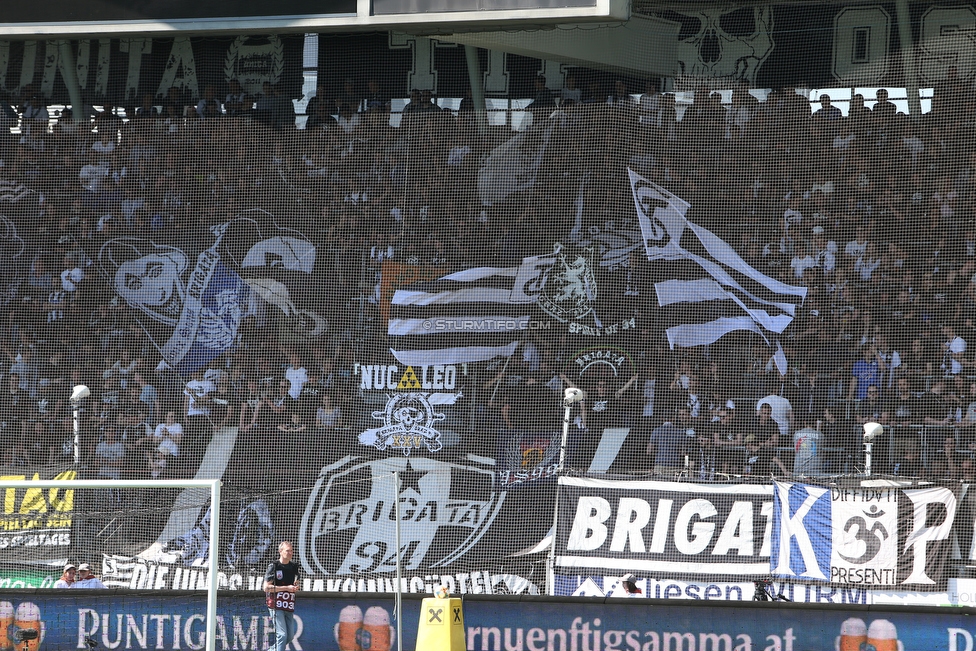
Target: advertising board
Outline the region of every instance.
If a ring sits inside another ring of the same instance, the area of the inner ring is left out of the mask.
[[[579,651],[660,651],[672,649],[703,651],[800,651],[842,648],[902,649],[906,651],[963,651],[972,647],[976,627],[971,622],[972,609],[885,609],[851,605],[813,607],[785,604],[704,605],[700,603],[578,599],[574,600],[467,598],[463,603],[467,648],[472,650]],[[43,639],[30,650],[84,648],[88,637],[109,649],[201,649],[204,644],[204,597],[122,594],[40,590],[34,594],[0,595],[0,601],[11,599],[10,607],[0,606],[19,615],[16,626],[44,630]],[[352,596],[299,597],[296,612],[298,632],[291,649],[345,650],[347,640],[369,641],[369,651],[389,651],[396,646],[393,598],[361,599]],[[259,593],[240,593],[221,599],[217,629],[217,648],[258,651],[269,647],[275,631]],[[403,649],[414,649],[421,602],[414,598],[404,601]]]

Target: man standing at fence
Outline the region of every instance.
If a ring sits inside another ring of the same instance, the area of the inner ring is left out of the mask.
[[[294,618],[296,595],[299,589],[298,564],[292,563],[293,547],[289,541],[282,541],[278,546],[279,560],[270,563],[266,573],[263,589],[266,595],[266,602],[275,625],[276,639],[271,651],[285,651],[286,646],[292,641],[297,631],[297,625]]]

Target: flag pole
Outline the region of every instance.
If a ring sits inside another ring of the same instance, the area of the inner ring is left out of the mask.
[[[402,591],[401,530],[400,503],[400,486],[399,471],[393,471],[394,493],[394,511],[396,520],[395,531],[396,561],[396,588],[395,599],[397,650],[403,651],[402,622]]]
[[[501,372],[496,383],[491,396],[489,400],[489,405],[493,404],[494,399],[497,393],[499,387],[501,383],[501,379],[504,378],[509,364],[511,360],[512,356],[514,356],[515,352],[513,352],[512,355],[508,356]]]

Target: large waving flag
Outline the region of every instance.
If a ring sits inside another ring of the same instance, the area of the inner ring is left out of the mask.
[[[322,276],[316,268],[316,246],[300,232],[279,226],[268,212],[254,208],[212,228],[205,234],[168,233],[169,241],[159,241],[138,237],[118,237],[105,242],[99,250],[97,263],[108,286],[125,302],[167,365],[184,374],[204,366],[236,344],[240,324],[259,299],[283,312],[294,335],[305,338],[320,337],[326,330]]]
[[[520,132],[490,152],[483,166],[478,172],[478,183],[479,195],[483,204],[489,206],[502,201],[513,193],[532,187],[535,182],[538,171],[542,165],[555,123],[551,121],[543,127]]]
[[[728,244],[706,229],[686,219],[685,215],[691,204],[628,169],[633,195],[648,258],[652,261],[667,261],[666,271],[667,279],[653,284],[666,327],[666,333],[671,347],[687,347],[712,343],[727,333],[737,330],[750,330],[758,333],[769,341],[771,335],[781,334],[794,319],[796,308],[805,298],[806,288],[789,285],[763,274],[751,266]]]
[[[653,287],[659,308],[656,320],[663,325],[671,347],[688,347],[708,344],[735,330],[751,330],[769,341],[786,329],[805,296],[806,288],[787,285],[754,269],[720,238],[685,218],[690,204],[628,169],[640,226],[640,238],[621,238],[630,248],[602,246],[599,262],[589,257],[594,247],[556,245],[554,253],[524,258],[517,268],[478,267],[397,288],[391,300],[388,333],[391,351],[400,363],[410,365],[471,363],[513,354],[535,318],[564,322],[586,320],[590,329],[603,329],[593,307],[597,291],[592,266],[616,261],[622,251],[644,244],[648,258],[655,263]],[[581,228],[574,228],[571,238],[580,236]]]
[[[470,363],[513,354],[535,311],[534,299],[520,300],[514,296],[519,267],[503,268],[482,267],[470,269],[447,275],[432,281],[414,283],[396,290],[391,301],[391,317],[387,323],[391,351],[400,363],[410,365]]]

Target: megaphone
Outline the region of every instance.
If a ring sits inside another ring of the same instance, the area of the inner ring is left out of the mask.
[[[586,398],[586,392],[580,388],[571,387],[564,390],[564,405],[568,407],[573,404],[580,402]]]
[[[870,443],[885,430],[881,424],[874,422],[868,422],[863,425],[864,432],[863,439],[863,443]]]

